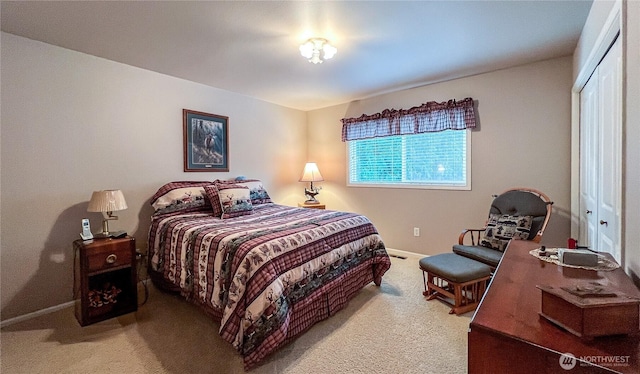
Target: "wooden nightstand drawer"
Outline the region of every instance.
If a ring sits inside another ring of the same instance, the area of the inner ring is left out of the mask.
[[[97,248],[97,250],[87,250],[88,271],[93,272],[123,266],[131,266],[132,260],[132,252],[128,246],[113,246],[109,247],[105,247]]]

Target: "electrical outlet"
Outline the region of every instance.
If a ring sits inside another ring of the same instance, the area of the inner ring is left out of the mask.
[[[413,231],[414,237],[419,237],[420,235],[420,228],[416,227],[414,227]]]

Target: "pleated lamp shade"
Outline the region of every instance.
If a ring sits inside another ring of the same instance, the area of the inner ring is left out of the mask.
[[[124,196],[121,190],[105,190],[101,191],[93,191],[91,199],[88,205],[87,211],[92,212],[110,212],[122,210],[127,209],[127,204],[125,200]]]

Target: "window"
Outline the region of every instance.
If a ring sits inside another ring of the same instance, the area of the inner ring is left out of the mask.
[[[402,187],[445,189],[471,189],[470,168],[470,130],[446,130],[442,131],[407,135],[389,136],[348,141],[348,186]]]
[[[431,101],[406,110],[386,109],[382,112],[368,115],[364,114],[357,118],[342,118],[342,140],[348,142],[348,186],[408,187],[442,189],[471,189],[470,168],[471,132],[476,126],[474,103],[473,98],[466,98],[460,101],[454,99],[444,102]]]

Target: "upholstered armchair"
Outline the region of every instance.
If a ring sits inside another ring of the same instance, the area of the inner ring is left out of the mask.
[[[536,242],[540,242],[549,220],[551,213],[552,202],[547,195],[537,190],[529,188],[512,188],[495,197],[491,205],[487,222],[483,229],[464,229],[460,235],[457,244],[452,247],[454,253],[485,263],[495,269],[501,260],[504,251],[510,240],[528,240]]]

